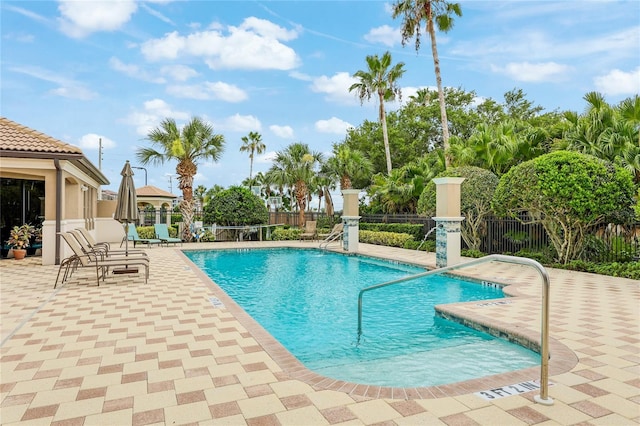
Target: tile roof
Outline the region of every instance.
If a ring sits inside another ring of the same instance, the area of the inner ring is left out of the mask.
[[[173,198],[177,198],[177,196],[173,194],[151,185],[147,185],[136,189],[136,194],[139,198],[140,196],[145,197],[156,197]]]
[[[68,154],[82,154],[81,148],[68,144],[42,133],[12,121],[4,117],[0,117],[0,149],[10,151],[37,152],[42,152]]]

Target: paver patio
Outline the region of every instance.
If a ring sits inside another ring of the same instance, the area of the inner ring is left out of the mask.
[[[53,290],[57,266],[39,266],[40,258],[0,261],[0,306],[2,341],[0,352],[0,424],[108,425],[185,424],[310,425],[334,424],[437,425],[567,425],[630,425],[640,423],[640,285],[637,281],[549,268],[551,280],[550,324],[551,350],[549,393],[555,404],[547,407],[533,402],[534,391],[487,401],[474,393],[539,378],[539,367],[458,384],[418,389],[396,389],[359,386],[318,376],[304,368],[181,254],[180,248],[155,247],[146,250],[151,259],[151,275],[147,285],[141,275],[120,275],[97,287],[91,270],[79,270],[67,284]],[[538,339],[540,332],[541,283],[535,270],[517,265],[492,263],[465,269],[463,274],[488,281],[512,284],[506,291],[515,296],[506,304],[462,304],[446,307],[446,313],[530,339]],[[361,244],[360,253],[435,267],[435,254]],[[274,246],[317,246],[317,242],[185,244],[184,249]],[[212,306],[211,297],[220,299],[225,307]]]

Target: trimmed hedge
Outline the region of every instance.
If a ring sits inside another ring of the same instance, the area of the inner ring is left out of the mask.
[[[359,235],[359,242],[365,243],[403,248],[408,241],[413,241],[414,237],[406,233],[380,232],[365,230],[360,230]]]
[[[360,230],[375,231],[387,232],[396,233],[402,233],[411,235],[416,240],[422,240],[424,237],[424,225],[420,224],[391,223],[360,223],[359,226]]]
[[[271,238],[273,241],[294,240],[298,240],[302,231],[301,229],[295,228],[286,229],[278,227],[271,232]]]

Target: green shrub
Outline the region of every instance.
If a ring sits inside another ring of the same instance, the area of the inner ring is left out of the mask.
[[[278,227],[271,232],[271,238],[273,241],[294,240],[298,240],[302,231],[301,229],[295,228],[286,229],[282,227]]]
[[[417,250],[429,252],[434,252],[436,244],[434,240],[428,240],[423,242],[422,239],[418,241],[414,240],[407,240],[404,245],[404,248],[412,250]]]
[[[473,258],[480,258],[485,256],[487,255],[479,250],[471,249],[462,249],[461,252],[461,256]]]
[[[154,239],[155,237],[155,230],[154,226],[138,226],[136,228],[138,235],[141,239]]]
[[[204,221],[207,223],[215,223],[222,226],[235,226],[265,224],[269,219],[268,211],[263,200],[259,197],[253,194],[249,189],[238,186],[234,186],[216,193],[205,207]]]
[[[388,246],[395,247],[403,247],[407,241],[413,240],[413,236],[405,233],[380,232],[364,230],[360,230],[359,235],[359,241],[365,243]]]
[[[567,263],[580,257],[584,248],[584,235],[588,234],[588,230],[601,223],[622,223],[632,218],[632,199],[634,192],[632,177],[630,172],[613,164],[589,155],[567,151],[556,151],[517,165],[501,177],[492,201],[492,207],[496,214],[514,217],[521,221],[542,224],[557,253],[557,260],[561,263]],[[526,211],[528,216],[525,220],[519,216]]]
[[[565,264],[557,264],[551,265],[552,267],[592,273],[617,277],[626,278],[634,280],[640,280],[640,262],[637,261],[625,262],[599,263],[589,262],[581,260],[575,260]]]
[[[360,230],[376,231],[398,233],[405,233],[413,236],[414,240],[422,240],[424,236],[424,226],[420,224],[392,223],[360,223],[359,226]]]
[[[461,177],[465,178],[460,187],[461,214],[466,218],[461,224],[461,236],[468,247],[475,250],[479,250],[486,229],[485,218],[492,213],[491,202],[499,180],[495,174],[488,170],[473,166],[447,168],[436,177]],[[432,179],[425,187],[418,201],[417,213],[430,216],[436,215],[436,186]]]

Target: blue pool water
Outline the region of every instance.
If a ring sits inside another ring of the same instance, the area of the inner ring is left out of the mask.
[[[387,287],[366,293],[363,298],[363,335],[357,346],[357,298],[362,288],[424,271],[417,267],[359,256],[350,256],[317,250],[275,249],[184,251],[187,256],[309,369],[328,377],[353,382],[384,386],[407,387],[429,386],[460,381],[538,365],[539,355],[522,347],[435,316],[434,305],[455,302],[494,299],[504,297],[501,289],[445,276],[436,275]]]

